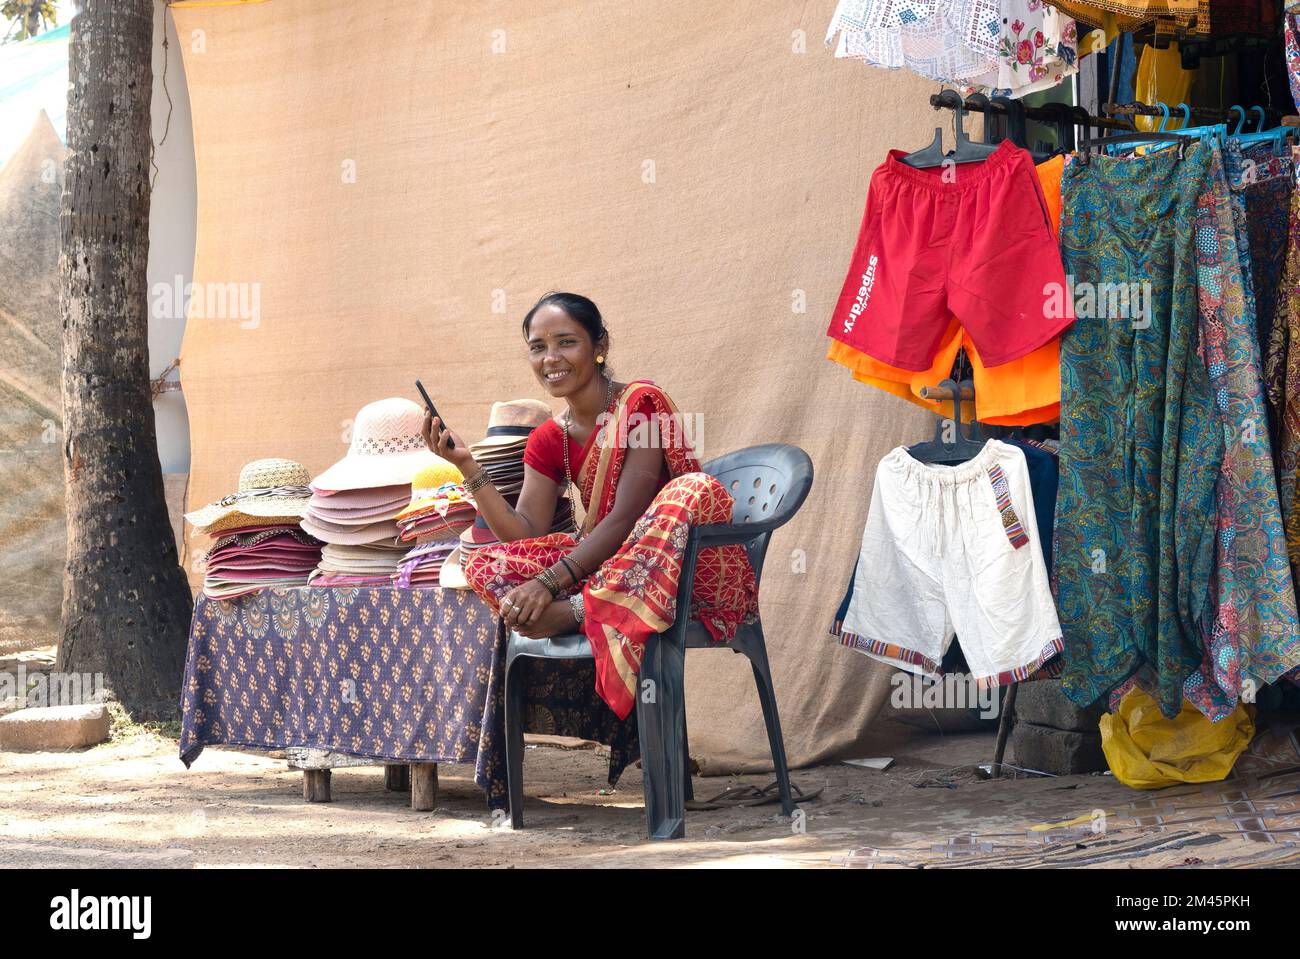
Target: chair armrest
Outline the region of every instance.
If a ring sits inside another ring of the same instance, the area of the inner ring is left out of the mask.
[[[772,531],[781,524],[768,521],[739,524],[712,524],[696,527],[693,531],[700,549],[728,545],[744,545],[759,536]]]

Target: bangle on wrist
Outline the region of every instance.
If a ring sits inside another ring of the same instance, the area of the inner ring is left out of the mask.
[[[490,484],[491,480],[485,469],[481,468],[473,476],[464,482],[463,487],[467,493],[473,493],[484,486]]]
[[[552,570],[548,568],[544,570],[534,578],[548,590],[553,600],[557,597],[560,591],[559,585]]]
[[[583,566],[570,556],[563,557],[565,562],[570,563],[578,569],[581,575],[580,575],[579,579],[586,578],[589,574]]]
[[[572,585],[578,585],[581,579],[576,569],[576,565],[566,557],[560,557],[560,563],[564,566],[572,580]]]
[[[582,592],[578,592],[569,597],[569,603],[575,620],[578,625],[582,624],[585,618],[585,609],[584,598]]]

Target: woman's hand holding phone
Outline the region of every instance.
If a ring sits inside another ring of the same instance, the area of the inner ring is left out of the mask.
[[[467,446],[458,436],[448,429],[444,428],[439,418],[426,409],[422,427],[422,435],[428,448],[434,453],[452,463],[468,478],[478,472],[478,466]],[[449,442],[449,437],[454,443],[454,449]]]

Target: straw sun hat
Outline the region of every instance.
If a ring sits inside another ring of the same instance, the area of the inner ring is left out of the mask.
[[[438,462],[439,458],[428,449],[422,435],[423,411],[419,405],[405,398],[390,398],[370,403],[361,409],[354,419],[351,442],[346,456],[310,482],[314,490],[339,491],[408,484],[421,468]]]
[[[247,463],[240,472],[237,492],[185,515],[185,519],[199,530],[214,533],[243,526],[262,525],[279,522],[295,526],[304,514],[311,494],[308,484],[311,475],[304,466],[294,461],[281,458],[266,458]]]

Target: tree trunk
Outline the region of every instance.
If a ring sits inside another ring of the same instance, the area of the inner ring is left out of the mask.
[[[103,674],[105,684],[138,720],[176,715],[192,602],[167,513],[148,378],[146,274],[150,196],[152,0],[90,0],[71,26],[67,128],[68,149],[61,215],[64,443],[68,539],[58,670]]]

